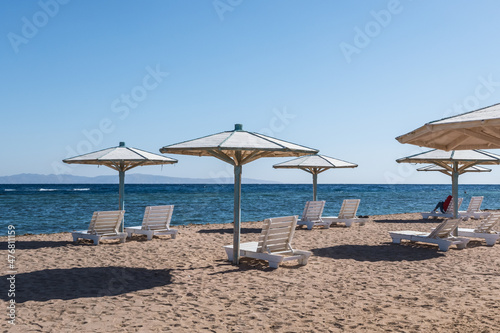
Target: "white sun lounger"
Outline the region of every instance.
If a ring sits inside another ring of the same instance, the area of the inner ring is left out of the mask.
[[[253,258],[268,261],[271,268],[278,268],[283,261],[298,260],[299,265],[306,265],[308,260],[312,253],[308,251],[294,250],[291,245],[297,222],[297,216],[282,217],[272,218],[264,220],[261,233],[257,241],[244,243],[240,243],[240,256]],[[233,261],[233,245],[224,246],[229,261]]]
[[[495,226],[499,225],[500,217],[500,211],[491,212],[486,219],[482,220],[478,227],[474,229],[458,228],[458,235],[461,236],[475,238],[480,238],[485,239],[487,245],[491,246],[495,245],[495,244],[500,237],[500,232],[494,230]]]
[[[76,242],[79,238],[86,239],[91,239],[95,245],[99,244],[100,240],[105,239],[120,239],[120,243],[124,243],[127,235],[126,233],[118,232],[123,220],[125,211],[121,210],[119,211],[98,211],[94,212],[89,226],[88,230],[78,231],[72,232],[73,241]]]
[[[301,219],[297,221],[297,225],[306,225],[308,230],[311,230],[315,226],[324,226],[329,229],[330,223],[324,222],[321,216],[323,212],[325,204],[325,201],[307,201],[302,215]]]
[[[489,212],[484,212],[480,210],[481,205],[483,200],[483,196],[474,196],[476,197],[472,197],[468,207],[467,211],[459,211],[459,217],[463,219],[474,218],[474,219],[478,219],[486,217],[491,213]]]
[[[447,219],[440,224],[429,233],[416,231],[390,231],[389,233],[392,239],[392,242],[396,244],[400,244],[402,240],[408,240],[412,242],[419,242],[437,244],[440,250],[446,252],[451,245],[456,245],[460,249],[464,249],[469,241],[469,238],[456,237],[452,236],[453,231],[457,228],[460,221],[460,219]]]
[[[452,199],[445,213],[441,213],[440,211],[434,212],[430,212],[424,213],[426,212],[421,213],[423,219],[436,218],[440,217],[441,218],[453,218],[454,200]],[[463,198],[458,198],[458,210],[463,202]]]
[[[178,230],[170,228],[170,223],[173,213],[174,205],[165,205],[163,206],[146,206],[142,224],[141,226],[128,227],[124,228],[130,238],[134,234],[140,234],[147,235],[147,239],[150,240],[152,239],[154,235],[170,235],[175,240]]]
[[[350,227],[355,222],[360,224],[358,225],[364,225],[368,219],[366,218],[358,218],[356,215],[360,203],[360,199],[345,199],[343,202],[338,216],[322,217],[323,221],[329,223],[329,225],[333,224],[341,223],[345,223],[346,227]]]

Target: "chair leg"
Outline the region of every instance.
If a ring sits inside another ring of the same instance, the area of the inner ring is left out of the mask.
[[[279,262],[269,261],[269,267],[272,268],[277,269],[279,266]]]

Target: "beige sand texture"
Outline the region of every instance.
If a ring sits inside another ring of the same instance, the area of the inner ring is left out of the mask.
[[[373,216],[365,226],[320,228],[296,230],[293,247],[314,252],[307,266],[298,266],[292,261],[275,270],[269,269],[266,262],[245,258],[239,268],[228,263],[222,246],[232,242],[232,224],[175,226],[180,230],[176,240],[167,236],[146,241],[144,237],[135,237],[124,244],[106,240],[100,245],[72,244],[70,233],[20,236],[16,238],[18,271],[16,278],[17,326],[7,325],[7,291],[1,291],[0,304],[4,312],[1,329],[16,332],[431,332],[498,332],[500,325],[500,244],[490,248],[480,241],[472,241],[466,250],[457,250],[453,245],[448,252],[439,252],[436,246],[413,244],[393,245],[387,231],[408,229],[427,231],[439,222],[421,220],[419,214]],[[260,231],[261,222],[243,223],[242,241],[254,241]],[[1,237],[1,258],[6,258],[6,237]],[[462,226],[474,226],[478,221],[467,221]]]

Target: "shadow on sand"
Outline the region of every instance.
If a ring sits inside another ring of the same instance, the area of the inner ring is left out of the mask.
[[[52,248],[63,247],[74,243],[70,241],[20,241],[16,240],[16,250],[34,249],[47,248]],[[2,248],[6,249],[8,243],[6,242],[0,242],[0,248]]]
[[[444,254],[437,252],[437,247],[430,248],[426,248],[425,245],[411,245],[409,244],[401,245],[389,243],[388,244],[378,245],[342,245],[325,248],[315,249],[312,250],[314,256],[328,257],[335,259],[353,259],[357,261],[369,261],[371,262],[386,261],[392,262],[397,261],[414,261],[425,260],[444,256]]]
[[[233,233],[233,229],[234,228],[230,227],[229,228],[209,229],[203,229],[198,231],[198,233],[204,233],[211,234],[209,233],[227,234],[231,234]],[[246,234],[255,233],[260,234],[262,230],[262,228],[241,228],[241,234]]]
[[[146,289],[167,285],[171,283],[171,270],[149,270],[144,268],[112,267],[97,267],[62,269],[49,269],[27,273],[15,274],[15,303],[22,303],[28,301],[46,301],[56,299],[66,300],[91,297],[113,296]],[[1,294],[0,299],[6,301],[10,299],[7,292]],[[1,281],[9,281],[10,275],[0,276]]]
[[[424,223],[439,223],[443,222],[443,219],[427,219],[411,220],[407,220],[393,219],[395,220],[389,219],[374,219],[373,222],[378,223],[385,223],[404,224]]]

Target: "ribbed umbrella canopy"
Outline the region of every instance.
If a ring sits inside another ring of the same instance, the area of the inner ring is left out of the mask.
[[[451,174],[448,169],[445,168],[437,165],[428,165],[417,169],[417,171],[426,171],[441,172],[443,173],[451,176]],[[472,172],[491,172],[491,169],[487,168],[477,165],[468,168],[463,171],[463,173]]]
[[[400,136],[395,139],[402,143],[408,143],[420,146],[445,150],[496,149],[500,148],[500,104],[496,104],[491,106],[462,114],[430,122],[406,134]]]
[[[64,163],[73,164],[79,164],[102,165],[109,167],[115,170],[119,171],[119,209],[123,211],[124,205],[124,183],[125,171],[126,171],[138,166],[152,165],[173,164],[178,162],[174,159],[135,148],[126,147],[124,142],[120,142],[119,146],[105,149],[81,155],[63,160]],[[122,225],[122,232],[123,230],[123,223]]]
[[[478,165],[489,165],[500,164],[500,155],[480,150],[445,151],[435,149],[396,160],[399,163],[430,163],[440,168],[444,169],[446,174],[451,175],[452,179],[452,194],[454,202],[454,217],[458,217],[458,176],[466,172],[470,172],[469,169]],[[420,170],[424,172],[429,170]]]
[[[273,165],[273,168],[287,168],[300,169],[310,173],[313,175],[313,200],[316,201],[317,195],[317,175],[329,169],[338,168],[354,168],[359,165],[352,163],[330,157],[318,154],[314,154],[297,158],[287,161]]]
[[[238,265],[240,253],[240,233],[241,211],[241,181],[242,165],[250,162],[262,157],[284,157],[308,155],[317,153],[317,150],[253,132],[244,131],[241,124],[236,124],[234,130],[222,132],[192,140],[162,147],[160,153],[168,153],[201,156],[212,156],[221,160],[234,166],[235,181],[234,184],[234,236],[233,243],[234,259],[233,263]]]

